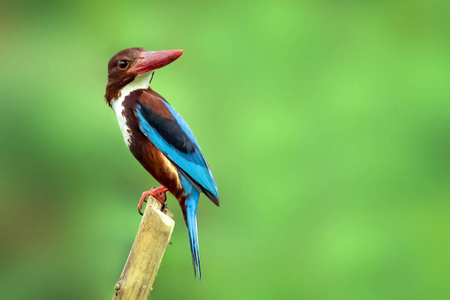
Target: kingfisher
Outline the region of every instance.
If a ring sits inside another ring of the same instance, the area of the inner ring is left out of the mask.
[[[162,186],[143,192],[138,204],[138,210],[141,214],[142,205],[148,196],[153,196],[165,206],[167,190],[177,199],[182,211],[188,230],[194,272],[201,280],[201,274],[197,222],[197,210],[200,193],[204,193],[215,205],[219,206],[219,198],[218,189],[210,168],[201,151],[195,136],[183,118],[161,95],[151,89],[150,84],[156,69],[164,67],[177,59],[183,54],[182,50],[147,51],[143,48],[136,47],[122,50],[113,56],[108,63],[108,80],[105,97],[107,103],[115,113],[125,142],[131,152],[139,162]]]

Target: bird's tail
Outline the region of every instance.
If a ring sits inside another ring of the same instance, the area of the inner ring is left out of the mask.
[[[190,197],[185,201],[186,209],[186,220],[189,233],[189,237],[194,271],[194,275],[198,274],[199,280],[201,279],[201,273],[199,251],[198,233],[197,226],[197,210],[199,197],[199,193],[194,187],[190,193]]]

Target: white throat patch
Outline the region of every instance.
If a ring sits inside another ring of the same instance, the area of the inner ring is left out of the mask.
[[[139,89],[147,89],[152,78],[154,73],[154,71],[146,73],[137,76],[134,80],[122,88],[120,96],[116,99],[112,99],[111,104],[112,108],[114,111],[117,117],[120,129],[123,135],[125,142],[129,148],[131,142],[131,131],[126,124],[127,121],[124,115],[123,116],[124,107],[123,103],[126,97],[132,92]]]

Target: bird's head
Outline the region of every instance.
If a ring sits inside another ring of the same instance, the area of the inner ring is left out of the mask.
[[[143,48],[129,48],[121,51],[114,55],[110,60],[108,64],[108,85],[107,83],[105,98],[109,105],[111,105],[111,101],[119,97],[121,89],[134,80],[136,77],[145,73],[152,72],[169,64],[181,56],[183,52],[182,50],[147,51]]]

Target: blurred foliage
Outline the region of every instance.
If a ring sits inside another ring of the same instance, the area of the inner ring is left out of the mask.
[[[113,112],[105,105],[106,66],[110,57],[123,48],[141,46],[149,50],[184,49],[185,54],[176,62],[157,72],[151,86],[165,97],[189,122],[215,175],[221,195],[220,209],[202,197],[198,215],[203,277],[202,283],[194,281],[186,229],[176,201],[171,196],[168,203],[178,223],[154,286],[153,299],[450,299],[450,277],[450,202],[450,35],[449,4],[445,1],[179,1],[80,1],[12,1],[0,3],[0,63],[1,119],[0,283],[1,299],[110,299],[135,235],[140,219],[135,207],[142,191],[158,185],[131,156],[123,141]]]

